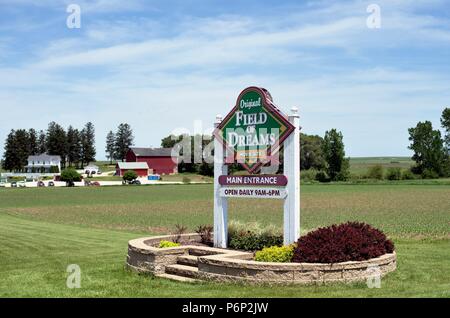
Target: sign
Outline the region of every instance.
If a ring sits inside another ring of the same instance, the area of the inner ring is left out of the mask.
[[[221,175],[219,178],[219,185],[234,186],[232,185],[240,186],[244,185],[267,186],[283,186],[287,185],[287,178],[283,175],[251,175],[247,176],[225,175]]]
[[[250,198],[265,198],[278,199],[282,199],[286,198],[287,194],[286,190],[284,188],[252,187],[222,187],[220,190],[220,195],[223,197],[227,197]]]
[[[273,103],[270,93],[266,89],[255,87],[248,87],[240,93],[235,106],[231,111],[224,119],[214,132],[215,137],[233,154],[235,160],[251,173],[257,172],[262,165],[270,161],[271,156],[275,155],[284,141],[295,129],[288,119]]]
[[[283,244],[288,245],[297,241],[300,235],[300,122],[297,108],[293,107],[288,117],[282,114],[273,103],[272,98],[268,91],[262,88],[250,87],[241,92],[233,109],[222,121],[221,115],[216,116],[214,137],[214,247],[226,248],[228,241],[228,198],[283,199]],[[284,148],[283,165],[283,175],[270,175],[256,174],[265,163],[276,160],[274,156],[279,150],[282,143]],[[229,164],[235,162],[239,163],[249,171],[250,175],[240,176],[228,175]]]

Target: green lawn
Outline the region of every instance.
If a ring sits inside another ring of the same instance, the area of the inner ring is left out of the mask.
[[[212,185],[198,185],[80,188],[0,189],[0,296],[17,297],[55,296],[182,297],[351,297],[386,297],[390,296],[415,297],[450,297],[450,277],[448,273],[450,266],[450,206],[448,185],[365,185],[319,184],[302,186],[302,232],[324,225],[351,220],[366,221],[384,230],[395,242],[398,255],[398,270],[382,280],[382,289],[370,289],[364,284],[317,286],[289,286],[273,288],[211,283],[184,284],[132,273],[124,269],[128,240],[144,235],[169,232],[176,223],[187,225],[191,229],[202,223],[212,223]],[[282,202],[269,200],[230,200],[230,219],[278,224],[282,223]],[[66,266],[73,263],[80,265],[82,272],[82,289],[66,289]]]
[[[113,161],[111,165],[109,161],[98,161],[92,163],[96,165],[99,167],[100,171],[104,172],[115,171],[116,169],[116,161]]]

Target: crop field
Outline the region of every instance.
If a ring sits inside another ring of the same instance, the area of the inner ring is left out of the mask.
[[[173,230],[175,224],[185,225],[191,230],[201,224],[211,224],[213,220],[212,210],[213,190],[212,185],[177,185],[79,188],[0,189],[0,296],[15,297],[58,296],[155,297],[395,297],[450,297],[450,230],[450,186],[446,184],[417,184],[388,183],[375,185],[323,184],[304,185],[301,189],[301,221],[303,233],[321,226],[353,220],[365,221],[381,229],[394,241],[398,255],[398,270],[383,279],[381,289],[370,289],[364,284],[336,284],[324,286],[289,286],[272,288],[231,284],[197,283],[179,283],[129,272],[124,269],[128,240],[149,234],[166,234]],[[234,199],[230,203],[230,220],[282,225],[282,201]],[[66,267],[70,264],[78,264],[82,271],[82,285],[80,289],[67,289],[66,284]]]
[[[356,174],[362,174],[366,173],[371,166],[380,165],[385,169],[392,167],[396,167],[404,169],[409,169],[414,163],[410,157],[356,157],[354,158],[350,158],[350,172]]]

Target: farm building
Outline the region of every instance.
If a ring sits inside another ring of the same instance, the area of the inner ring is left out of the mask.
[[[84,168],[86,174],[98,174],[99,172],[99,167],[95,165],[91,164],[90,164]]]
[[[178,159],[172,156],[172,148],[138,148],[134,147],[129,149],[126,156],[126,162],[146,162],[150,170],[155,174],[172,174],[178,172]]]
[[[27,160],[28,164],[24,168],[26,172],[31,173],[59,173],[61,170],[61,156],[51,155],[44,153],[39,155],[30,155]]]
[[[131,170],[135,171],[138,176],[141,177],[147,177],[149,173],[149,168],[147,163],[145,162],[118,162],[116,165],[116,175],[119,176],[123,176],[125,172]]]

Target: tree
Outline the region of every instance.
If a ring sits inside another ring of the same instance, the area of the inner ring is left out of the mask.
[[[116,132],[115,147],[115,159],[122,160],[123,162],[129,149],[133,144],[134,137],[133,134],[131,127],[126,123],[121,123],[118,127],[117,134]]]
[[[325,166],[325,161],[323,151],[323,147],[324,139],[317,135],[313,135],[301,134],[300,139],[300,168],[305,170],[313,168],[319,170],[323,169]]]
[[[444,139],[446,147],[447,155],[450,155],[450,108],[446,107],[442,113],[441,122],[441,124],[445,131],[445,134]]]
[[[5,150],[4,154],[3,169],[11,171],[16,170],[22,170],[27,163],[28,156],[32,154],[31,152],[30,143],[29,133],[23,129],[17,130],[11,130],[7,137],[5,144]]]
[[[81,164],[82,168],[84,167],[84,163],[89,164],[89,162],[95,161],[96,150],[95,147],[95,130],[94,125],[90,122],[88,122],[85,126],[81,132]]]
[[[383,166],[378,164],[379,165],[376,165],[369,167],[367,174],[367,176],[369,179],[373,179],[382,180],[384,177],[384,170]]]
[[[422,174],[425,171],[433,172],[440,176],[444,175],[444,167],[446,158],[446,154],[441,135],[440,130],[433,130],[432,124],[429,120],[424,122],[420,122],[414,127],[408,129],[409,135],[409,140],[412,142],[408,148],[414,151],[412,158],[416,163],[415,171]]]
[[[108,132],[106,139],[106,146],[105,150],[107,158],[108,159],[110,160],[110,164],[112,164],[112,162],[115,157],[115,142],[116,138],[115,134],[111,131]]]
[[[176,148],[173,150],[179,154],[178,172],[182,172],[199,173],[203,175],[210,175],[211,173],[212,165],[205,162],[203,152],[212,139],[212,137],[208,135],[202,135],[198,134],[193,136],[187,134],[178,136],[170,135],[161,140],[161,146],[165,148]]]
[[[183,135],[177,136],[173,135],[169,135],[161,140],[161,147],[166,148],[172,148],[181,140],[182,136]]]
[[[134,170],[129,170],[125,172],[123,176],[123,180],[129,182],[133,181],[133,180],[137,179],[138,175],[137,174]]]
[[[211,177],[214,176],[214,166],[215,165],[204,162],[199,166],[199,173],[200,175],[209,176]]]
[[[17,158],[15,140],[15,131],[11,130],[6,139],[4,148],[4,152],[3,156],[4,160],[2,162],[2,168],[5,170],[11,171],[15,169],[15,163],[17,162]]]
[[[59,155],[61,158],[61,167],[65,167],[66,163],[67,147],[67,137],[64,129],[58,124],[54,122],[50,122],[48,126],[46,138],[46,150],[49,155]]]
[[[15,131],[15,139],[14,143],[15,147],[16,159],[14,167],[15,170],[22,170],[27,163],[28,156],[30,155],[29,150],[28,141],[29,143],[29,137],[27,131],[24,129],[20,129]]]
[[[69,126],[67,130],[67,158],[69,167],[73,165],[74,164],[78,165],[79,162],[81,158],[80,159],[81,151],[81,143],[80,132],[76,129],[75,129],[71,126]]]
[[[73,168],[65,168],[61,173],[61,180],[67,182],[74,182],[81,181],[81,175]]]
[[[35,155],[39,154],[38,139],[38,135],[35,129],[32,128],[28,130],[28,151],[29,155]]]
[[[345,158],[345,153],[342,133],[337,131],[336,129],[331,129],[330,131],[326,131],[323,144],[323,148],[324,158],[326,162],[326,169],[327,173],[331,180],[335,181],[346,180],[348,176],[349,162],[348,158]]]
[[[40,130],[37,145],[38,149],[37,153],[40,154],[46,153],[47,152],[46,141],[46,135],[44,131],[42,130]]]

